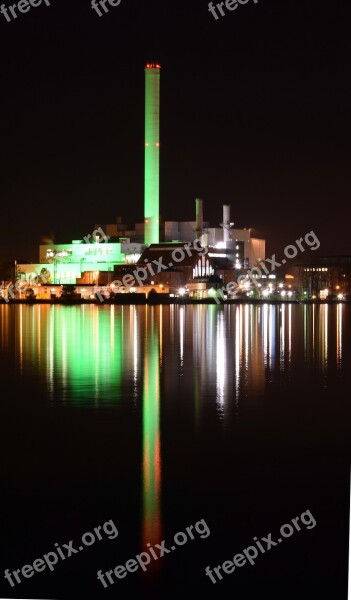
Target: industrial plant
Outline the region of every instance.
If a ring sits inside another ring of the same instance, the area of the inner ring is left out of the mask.
[[[36,297],[51,298],[59,293],[59,287],[65,285],[77,285],[83,297],[91,297],[91,286],[107,286],[117,279],[120,273],[125,273],[147,262],[151,251],[153,257],[164,256],[178,246],[199,241],[204,250],[201,257],[197,256],[170,267],[157,278],[157,283],[151,276],[142,288],[146,293],[158,284],[173,295],[177,295],[179,289],[186,289],[192,296],[206,298],[215,285],[220,285],[233,280],[234,273],[255,266],[259,260],[265,260],[265,241],[252,237],[250,229],[236,229],[232,220],[230,204],[223,204],[223,214],[218,216],[218,227],[212,227],[204,218],[205,206],[202,199],[195,199],[194,212],[195,219],[190,221],[161,221],[160,216],[160,80],[161,66],[157,63],[150,63],[145,66],[145,162],[144,187],[144,222],[128,226],[119,215],[114,223],[97,223],[92,234],[65,244],[48,243],[40,245],[38,264],[16,264],[16,280],[22,282],[23,289],[30,287],[34,289]],[[21,292],[21,284],[16,288]]]

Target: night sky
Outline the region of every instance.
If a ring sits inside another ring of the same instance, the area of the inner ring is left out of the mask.
[[[168,220],[194,220],[196,196],[204,198],[204,215],[213,227],[221,223],[222,203],[232,204],[232,217],[237,227],[253,227],[256,235],[266,237],[270,255],[313,229],[321,240],[321,254],[351,254],[349,211],[350,195],[350,107],[351,7],[348,0],[261,0],[248,3],[215,22],[205,0],[124,0],[101,18],[91,9],[90,0],[51,0],[50,8],[44,4],[8,23],[0,14],[1,80],[1,175],[2,233],[0,243],[0,259],[37,260],[40,240],[53,236],[57,244],[92,233],[95,223],[113,222],[118,214],[131,224],[143,220],[144,102],[144,64],[151,59],[161,62],[161,216]]]

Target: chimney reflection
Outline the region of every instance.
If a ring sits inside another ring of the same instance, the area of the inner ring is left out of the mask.
[[[143,458],[142,462],[143,480],[143,515],[142,544],[144,548],[147,543],[159,543],[162,538],[161,513],[161,455],[160,422],[160,352],[158,331],[159,321],[155,314],[158,309],[154,307],[145,307],[146,314],[145,321],[144,374],[142,420],[143,434]]]

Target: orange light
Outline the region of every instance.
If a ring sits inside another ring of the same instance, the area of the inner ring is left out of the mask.
[[[160,69],[161,67],[159,63],[149,63],[147,64],[146,64],[145,68],[148,69]]]

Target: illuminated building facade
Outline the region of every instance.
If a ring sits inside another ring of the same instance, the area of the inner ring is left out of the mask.
[[[48,283],[57,284],[98,283],[100,278],[100,274],[105,272],[113,274],[115,265],[125,263],[125,254],[122,253],[121,243],[85,243],[81,240],[75,240],[70,244],[51,244],[41,245],[39,249],[39,263],[35,264],[21,264],[17,265],[17,277],[31,283],[37,276],[42,275]]]

